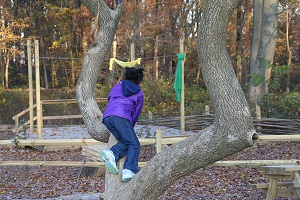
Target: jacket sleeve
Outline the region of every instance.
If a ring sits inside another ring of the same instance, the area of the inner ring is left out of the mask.
[[[134,127],[141,113],[144,102],[144,95],[142,92],[142,96],[141,94],[137,99],[135,108],[133,112],[132,121],[132,123],[133,127]]]

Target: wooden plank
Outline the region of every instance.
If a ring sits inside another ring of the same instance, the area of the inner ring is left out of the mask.
[[[75,166],[79,167],[83,166],[88,167],[100,167],[104,166],[104,163],[102,162],[91,162],[73,161],[0,161],[0,166]]]
[[[57,99],[55,100],[43,100],[41,101],[43,105],[44,104],[51,105],[51,104],[66,103],[78,103],[78,100],[76,99]],[[96,102],[106,102],[107,100],[107,98],[96,98]]]
[[[32,68],[31,45],[31,40],[27,40],[27,51],[28,69],[28,73],[29,91],[29,112],[30,118],[29,116],[30,126],[30,131],[33,132],[33,113],[34,115],[33,110],[34,99],[33,96],[33,83]]]
[[[102,167],[104,166],[104,162],[92,162],[74,161],[0,161],[0,166],[57,166],[82,167]],[[145,166],[146,164],[146,162],[140,162],[137,164],[141,167]]]
[[[30,111],[30,108],[28,108],[26,109],[12,117],[13,121],[16,117],[19,117],[26,113]],[[36,108],[36,104],[35,105],[34,103],[33,108]]]
[[[292,164],[290,165],[286,165],[270,166],[266,166],[260,167],[263,169],[264,173],[268,174],[285,175],[291,174],[291,172],[296,171],[300,171],[300,165],[298,164]]]
[[[49,120],[64,119],[71,119],[82,118],[82,115],[65,115],[61,116],[43,116],[43,120]]]
[[[278,197],[293,198],[298,198],[298,196],[294,188],[290,187],[286,188],[277,188],[276,195]]]
[[[298,163],[300,160],[292,159],[290,160],[238,160],[222,161],[218,161],[213,164],[215,166],[225,166],[223,167],[230,166],[238,166],[242,167],[257,166],[264,166],[277,165],[281,165]]]
[[[298,198],[298,196],[296,192],[293,188],[289,187],[287,188],[277,188],[276,191],[276,197],[294,198]],[[262,188],[267,195],[267,192],[268,188]]]
[[[185,136],[181,137],[177,137],[163,138],[161,139],[161,143],[164,144],[173,144],[181,141],[187,138],[188,137]]]
[[[68,146],[73,145],[78,146],[97,145],[106,144],[93,139],[46,139],[48,140],[41,139],[37,139],[35,140],[18,140],[18,145],[21,146],[64,146],[64,145]],[[2,145],[15,146],[15,142],[14,144],[12,140],[0,140],[0,145]]]
[[[295,189],[299,199],[300,197],[300,178],[298,172],[294,172],[294,176],[293,183],[294,189]]]
[[[265,142],[272,141],[300,141],[300,134],[296,134],[298,135],[259,135],[259,141]]]
[[[269,185],[269,183],[263,183],[259,184],[251,184],[250,187],[252,187],[260,189],[267,189]],[[278,188],[283,187],[292,187],[293,185],[293,183],[291,182],[278,182],[277,185]]]
[[[35,56],[35,69],[36,87],[36,100],[37,108],[36,106],[37,118],[37,129],[38,139],[41,139],[42,129],[43,124],[42,119],[42,112],[43,112],[42,108],[40,90],[40,73],[39,56],[39,42],[38,40],[34,40]]]
[[[266,200],[274,200],[276,195],[276,191],[278,183],[278,179],[270,179],[270,180],[267,193]]]
[[[29,140],[25,139],[21,139],[19,140],[18,141],[18,145],[21,146],[57,146],[57,145],[61,146],[66,145],[66,146],[75,145],[87,145],[85,146],[92,145],[97,145],[106,144],[108,143],[103,143],[93,139],[33,139]],[[156,139],[147,139],[143,138],[139,140],[141,144],[141,145],[145,145],[156,144]],[[0,145],[15,146],[15,143],[12,142],[12,140],[0,140]]]

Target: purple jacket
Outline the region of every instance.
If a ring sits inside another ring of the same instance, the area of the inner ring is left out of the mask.
[[[137,121],[142,109],[144,101],[144,94],[140,87],[134,83],[128,80],[122,80],[121,82],[116,84],[111,90],[108,96],[108,103],[104,111],[103,115],[103,119],[109,116],[116,116],[120,117],[125,118],[131,121],[133,127],[134,127]]]

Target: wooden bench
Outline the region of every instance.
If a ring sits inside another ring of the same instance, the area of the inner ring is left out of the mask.
[[[276,197],[300,198],[300,180],[299,176],[300,166],[299,164],[292,164],[290,165],[268,166],[262,166],[261,168],[261,172],[269,177],[270,180],[269,183],[257,184],[253,185],[257,188],[263,189],[266,193],[266,200],[272,200]],[[287,179],[292,180],[289,182],[278,182],[279,179]]]

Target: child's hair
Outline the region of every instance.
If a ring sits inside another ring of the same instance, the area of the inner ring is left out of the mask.
[[[130,67],[126,67],[125,69],[124,78],[125,80],[129,80],[137,84],[138,85],[139,85],[143,78],[143,73],[144,69],[142,68]]]

